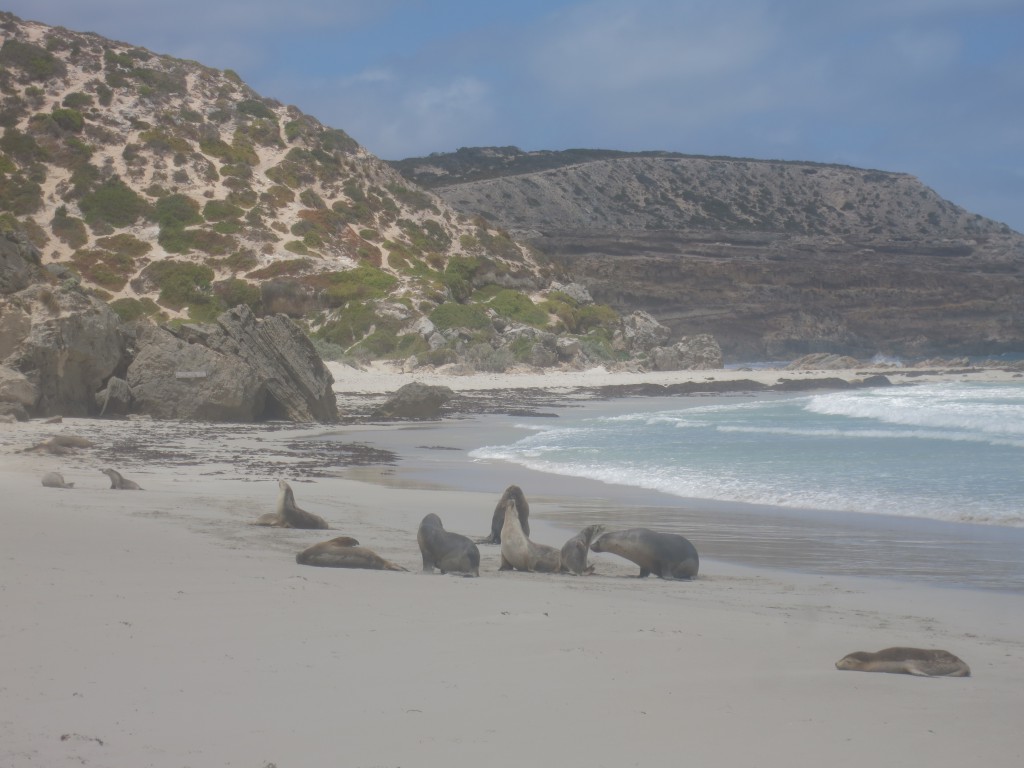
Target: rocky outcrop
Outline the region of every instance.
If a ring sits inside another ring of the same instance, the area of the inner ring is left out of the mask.
[[[107,305],[73,288],[60,288],[46,284],[37,284],[0,299],[0,362],[24,375],[35,391],[35,401],[28,409],[32,416],[50,416],[55,415],[88,416],[97,413],[94,395],[123,362],[124,348],[119,319]]]
[[[298,422],[315,421],[335,421],[339,417],[332,387],[333,378],[308,338],[294,322],[282,315],[258,319],[246,305],[240,305],[220,315],[215,324],[202,326],[190,325],[182,326],[180,334],[191,342],[199,341],[210,349],[226,355],[237,356],[252,368],[257,379],[264,383],[267,393],[267,401],[263,410],[263,418],[279,418]]]
[[[42,279],[41,256],[37,248],[30,243],[25,233],[6,230],[0,234],[0,296],[19,291]]]
[[[423,384],[419,382],[412,382],[401,387],[381,406],[372,414],[375,419],[396,419],[429,420],[437,419],[443,406],[454,397],[454,391],[448,387]]]
[[[657,347],[651,351],[650,358],[652,369],[660,371],[695,370],[710,370],[723,368],[723,359],[721,350],[715,339],[706,333],[690,337],[685,337],[670,347]]]
[[[138,352],[127,371],[134,411],[162,418],[249,422],[275,419],[328,422],[338,420],[332,377],[308,339],[292,321],[282,315],[259,320],[243,305],[223,313],[213,325],[185,325],[174,331],[147,325],[141,329],[137,341]]]
[[[265,409],[267,394],[265,382],[259,380],[251,366],[239,357],[218,352],[198,343],[190,343],[177,337],[164,328],[148,325],[140,327],[137,341],[138,353],[126,372],[134,412],[165,419],[243,422],[259,421]]]

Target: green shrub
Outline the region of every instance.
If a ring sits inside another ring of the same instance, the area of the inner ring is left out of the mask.
[[[159,303],[169,308],[179,310],[183,307],[195,304],[208,304],[211,300],[211,286],[214,276],[213,270],[206,266],[192,263],[167,260],[150,263],[145,272],[156,284],[160,290]]]
[[[54,108],[51,113],[51,117],[54,121],[61,129],[74,133],[80,132],[84,126],[84,119],[82,115],[78,110],[67,108]]]
[[[55,236],[72,248],[79,249],[88,242],[88,235],[84,223],[81,219],[68,215],[66,206],[61,205],[57,208],[51,223],[51,229]]]
[[[87,93],[81,92],[74,92],[65,96],[62,101],[62,106],[73,109],[90,106],[93,104],[93,97]]]
[[[112,102],[113,91],[106,84],[100,83],[95,87],[99,103],[103,106],[109,106]]]
[[[33,137],[11,127],[4,130],[4,135],[0,137],[0,151],[20,163],[25,164],[48,160],[48,156],[45,150],[39,146]]]
[[[364,337],[377,320],[376,314],[372,307],[362,302],[353,302],[348,305],[332,320],[324,325],[315,335],[322,340],[335,344],[347,349]]]
[[[224,200],[211,200],[205,204],[203,211],[203,217],[208,221],[222,221],[228,219],[239,219],[244,213],[243,209],[231,203]]]
[[[45,49],[31,43],[23,42],[9,37],[0,48],[0,66],[5,68],[12,67],[20,69],[32,80],[44,81],[52,78],[61,77],[66,74],[66,67],[60,59]]]
[[[140,240],[132,235],[127,233],[122,233],[112,236],[99,238],[96,242],[97,246],[112,252],[125,255],[134,258],[138,258],[147,254],[152,250],[152,246],[147,242]]]
[[[254,99],[246,99],[239,102],[236,106],[236,110],[238,114],[261,118],[268,118],[272,119],[276,118],[275,112],[261,101]]]
[[[126,254],[113,253],[102,249],[78,250],[72,257],[72,261],[83,277],[111,291],[119,291],[124,288],[128,280],[135,271],[135,263],[133,258]]]
[[[198,203],[186,195],[182,194],[172,194],[158,200],[154,206],[154,213],[156,220],[161,228],[170,227],[183,227],[203,222],[203,218],[200,214]]]
[[[342,306],[350,302],[384,297],[398,282],[397,277],[371,266],[361,265],[353,269],[321,275],[319,279],[326,282],[324,294],[329,306]]]
[[[465,328],[472,330],[490,328],[490,321],[484,309],[479,305],[465,305],[452,302],[448,302],[438,306],[430,313],[429,318],[438,329]]]
[[[158,306],[152,299],[146,298],[139,299],[131,298],[121,298],[110,303],[111,309],[120,317],[122,321],[129,322],[144,317],[158,317],[164,315]]]
[[[618,323],[619,315],[614,309],[605,305],[593,304],[578,308],[576,333],[585,334],[592,330],[601,328],[609,330]]]
[[[92,191],[83,196],[79,204],[87,223],[92,224],[102,222],[118,227],[130,226],[149,212],[149,204],[116,176],[98,186]]]
[[[548,314],[540,307],[536,306],[528,296],[521,292],[506,289],[501,291],[489,302],[489,306],[501,315],[509,319],[535,326],[541,327],[547,324]]]
[[[299,196],[300,202],[308,208],[313,209],[326,209],[327,207],[322,197],[313,190],[307,188],[301,192]]]
[[[31,215],[43,207],[43,198],[42,189],[40,185],[18,173],[13,173],[4,178],[0,184],[0,209],[11,213],[17,216]]]

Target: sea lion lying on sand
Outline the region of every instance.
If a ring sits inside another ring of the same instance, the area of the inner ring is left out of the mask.
[[[294,494],[289,484],[283,478],[279,483],[279,490],[276,511],[262,515],[254,524],[264,526],[304,529],[330,529],[327,523],[323,518],[299,508],[295,502]]]
[[[521,571],[553,573],[561,570],[561,554],[559,550],[549,546],[530,541],[522,529],[515,498],[508,498],[504,505],[504,523],[501,533],[501,564],[499,570],[507,570],[516,569]]]
[[[112,469],[101,469],[100,471],[108,476],[111,481],[110,489],[125,490],[142,490],[142,488],[136,483],[123,477],[120,473]]]
[[[604,534],[591,545],[591,550],[595,552],[609,552],[625,558],[640,566],[639,578],[644,578],[653,573],[664,579],[691,579],[697,575],[699,568],[699,559],[696,549],[692,543],[683,536],[676,534],[656,532],[645,528],[633,528]]]
[[[561,550],[561,572],[569,572],[579,575],[592,573],[594,569],[593,565],[588,565],[587,560],[589,549],[593,540],[605,531],[605,525],[592,525],[582,529],[579,533],[564,544]]]
[[[456,572],[479,577],[480,554],[476,545],[466,536],[445,530],[438,515],[431,513],[423,517],[417,533],[417,541],[423,558],[423,572],[433,572],[434,567],[440,568],[441,573]]]
[[[386,560],[370,550],[356,545],[356,540],[346,536],[342,536],[312,546],[296,555],[296,563],[303,565],[324,567],[404,571],[408,570],[403,567]]]
[[[37,451],[46,451],[55,455],[65,455],[79,448],[93,447],[95,444],[88,439],[77,435],[63,434],[55,435],[47,440],[23,450],[22,452]]]
[[[74,487],[74,483],[67,483],[60,473],[51,471],[44,474],[42,478],[42,485],[46,487],[61,488],[65,488],[70,489]]]
[[[847,655],[835,663],[835,667],[840,670],[895,673],[923,676],[969,677],[970,671],[968,665],[956,656],[947,651],[904,647],[893,647],[874,652],[855,652]]]
[[[504,492],[497,504],[492,516],[491,531],[489,537],[479,540],[479,543],[500,544],[505,517],[504,512],[506,502],[510,499],[514,501],[522,530],[525,536],[529,536],[530,531],[528,519],[529,515],[529,505],[522,490],[517,485],[511,485]]]

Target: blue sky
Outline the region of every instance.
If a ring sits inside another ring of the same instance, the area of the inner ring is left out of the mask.
[[[0,0],[0,7],[24,18],[99,34],[164,53],[235,71],[260,94],[286,102],[349,134],[381,158],[396,159],[471,146],[514,145],[523,149],[608,148],[830,162],[913,174],[953,203],[1024,230],[1024,0],[544,0],[518,0],[290,0]]]

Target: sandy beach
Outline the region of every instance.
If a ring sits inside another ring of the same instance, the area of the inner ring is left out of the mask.
[[[688,583],[635,578],[636,566],[608,554],[595,557],[597,574],[583,577],[498,571],[499,547],[481,545],[481,578],[421,574],[415,530],[425,513],[436,512],[449,530],[482,537],[501,490],[438,490],[381,476],[364,482],[357,471],[341,471],[322,434],[342,432],[357,441],[381,426],[216,425],[68,419],[0,425],[0,476],[4,490],[0,613],[0,766],[377,766],[490,765],[629,766],[668,760],[725,766],[1020,765],[1024,749],[1018,726],[1024,670],[1024,594],[943,587],[897,580],[755,568],[702,555],[700,578]],[[769,371],[615,375],[606,371],[516,376],[416,377],[385,369],[356,370],[332,364],[339,399],[380,396],[415,378],[466,392],[537,387],[561,395],[621,383],[838,374]],[[941,679],[837,671],[833,663],[847,653],[897,645],[945,648],[971,664],[972,678]],[[295,554],[310,544],[348,534],[409,573],[312,568],[295,564]],[[327,519],[332,531],[283,530],[250,525],[275,505],[279,477],[290,480],[300,506]],[[554,513],[580,500],[549,487],[531,501],[535,540],[559,547],[570,535]],[[96,445],[61,457],[23,450],[58,433],[83,435]],[[114,492],[100,469],[111,465],[146,490]],[[74,489],[44,488],[39,480],[46,471],[60,471]],[[439,445],[447,441],[442,423],[422,426]],[[988,370],[933,375],[997,377],[1014,374]]]

